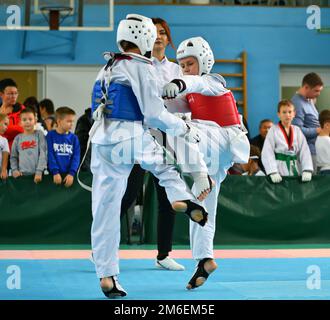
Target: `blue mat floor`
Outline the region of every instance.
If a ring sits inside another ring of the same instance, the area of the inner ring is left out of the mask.
[[[272,299],[281,300],[330,299],[330,258],[299,258],[295,259],[216,259],[219,267],[202,287],[189,291],[184,288],[193,273],[195,265],[194,261],[185,259],[176,259],[186,267],[186,271],[176,272],[155,269],[153,260],[121,260],[120,264],[121,268],[120,282],[129,295],[121,300],[221,300]],[[47,300],[106,299],[100,290],[93,264],[88,260],[0,260],[0,300]],[[7,283],[11,280],[10,266],[18,266],[21,272],[21,289],[8,289]],[[315,270],[320,271],[320,289],[311,289],[310,285],[315,285]],[[308,268],[312,268],[313,273],[307,273],[312,271]]]

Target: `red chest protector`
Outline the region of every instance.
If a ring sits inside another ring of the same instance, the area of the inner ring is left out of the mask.
[[[228,92],[221,96],[207,96],[197,93],[187,94],[187,100],[192,113],[192,119],[204,120],[213,121],[221,126],[225,126],[240,125],[240,119],[235,100],[232,92]]]

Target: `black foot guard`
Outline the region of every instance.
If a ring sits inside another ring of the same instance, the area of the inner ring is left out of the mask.
[[[127,295],[127,292],[122,288],[117,279],[115,276],[108,277],[111,278],[113,283],[113,287],[111,290],[105,291],[103,288],[102,291],[106,297],[111,298],[119,297],[123,297]]]
[[[172,206],[174,210],[179,212],[186,213],[192,221],[196,222],[197,223],[202,226],[204,226],[207,221],[207,218],[208,214],[203,207],[190,201],[191,200],[186,200],[182,201],[179,201],[175,202]]]
[[[204,284],[210,274],[204,269],[204,265],[206,261],[211,260],[213,259],[209,258],[205,258],[201,260],[200,260],[198,264],[195,272],[193,276],[190,280],[186,288],[189,290],[196,288]]]

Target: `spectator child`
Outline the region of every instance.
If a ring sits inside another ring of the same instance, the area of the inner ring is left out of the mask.
[[[0,177],[4,180],[7,179],[8,175],[8,170],[7,172],[8,165],[9,151],[9,147],[8,140],[2,136],[6,131],[8,127],[9,123],[9,119],[7,115],[2,113],[0,113],[0,157],[1,173]]]
[[[271,127],[266,137],[261,155],[263,164],[266,172],[270,177],[273,183],[278,183],[282,181],[282,176],[296,176],[302,172],[302,181],[305,182],[310,181],[312,177],[313,165],[311,154],[305,137],[299,127],[291,124],[293,119],[295,116],[295,106],[288,100],[281,100],[278,105],[278,116],[280,120],[278,124]]]
[[[66,187],[70,187],[73,183],[75,175],[78,169],[80,161],[80,147],[78,137],[70,131],[72,130],[75,118],[75,111],[68,107],[61,107],[56,110],[56,129],[49,131],[46,138],[48,147],[48,168],[53,177],[54,183],[58,185],[62,183],[62,174],[65,175],[63,182]]]
[[[34,129],[36,122],[36,115],[34,110],[27,108],[21,111],[20,116],[21,124],[23,128],[24,132],[16,136],[12,146],[10,159],[11,163],[12,174],[14,178],[25,175],[34,175],[34,182],[37,183],[41,182],[43,172],[47,167],[47,147],[45,138],[42,132]]]
[[[316,140],[315,146],[316,148],[316,153],[317,167],[320,167],[320,174],[325,175],[330,175],[330,110],[323,110],[320,114],[319,118],[321,130]]]
[[[48,132],[43,126],[42,122],[40,122],[41,116],[40,118],[39,108],[39,104],[35,97],[32,96],[32,97],[27,98],[24,102],[24,106],[29,109],[34,111],[35,113],[36,119],[36,123],[34,127],[34,128],[37,132],[38,130],[42,131],[45,136],[46,136]]]

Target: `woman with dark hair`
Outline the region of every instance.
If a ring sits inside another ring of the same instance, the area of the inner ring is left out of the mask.
[[[4,79],[0,81],[0,95],[2,102],[0,109],[0,113],[6,114],[9,119],[9,125],[6,131],[3,135],[8,141],[10,150],[14,139],[18,134],[23,132],[23,129],[20,124],[20,113],[25,107],[21,104],[17,102],[18,94],[17,84],[14,80],[7,78],[9,79]]]
[[[165,190],[162,186],[159,185],[159,180],[155,177],[153,177],[155,187],[157,192],[158,204],[157,238],[158,253],[155,264],[157,268],[165,269],[175,271],[181,271],[185,269],[183,265],[178,264],[175,260],[169,257],[169,253],[172,249],[172,241],[175,219],[175,214],[170,203],[167,198]],[[165,54],[166,48],[170,45],[175,51],[175,47],[173,43],[169,27],[166,21],[160,18],[151,18],[157,29],[157,36],[153,50],[153,63],[157,69],[161,86],[170,81],[173,76],[176,77],[181,74],[180,67],[175,63],[169,61]],[[166,137],[165,133],[158,131],[158,136],[162,137],[159,142],[166,146]]]
[[[154,65],[159,71],[158,73],[162,81],[167,81],[168,77],[170,80],[171,75],[175,74],[176,75],[180,74],[180,69],[178,64],[169,61],[165,54],[166,48],[170,45],[175,51],[176,49],[173,43],[169,27],[166,21],[160,18],[152,18],[152,20],[155,25],[157,29],[157,37],[154,46],[152,56],[153,54]]]

